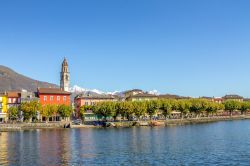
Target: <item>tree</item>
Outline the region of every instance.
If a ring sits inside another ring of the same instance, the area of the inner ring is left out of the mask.
[[[70,106],[68,106],[64,104],[62,105],[60,105],[58,109],[58,112],[63,119],[68,118],[70,117],[73,111],[72,107]]]
[[[160,101],[160,105],[159,109],[162,110],[162,114],[164,115],[165,119],[167,119],[167,116],[170,115],[173,110],[175,106],[174,105],[174,101],[172,100],[162,100]]]
[[[119,106],[119,110],[121,115],[123,118],[126,117],[128,121],[129,119],[130,121],[130,118],[133,114],[134,113],[133,110],[133,106],[131,102],[125,101],[126,102],[121,102]]]
[[[182,118],[188,114],[186,113],[189,113],[191,105],[190,101],[188,100],[182,99],[184,100],[178,100],[177,105],[178,105],[178,109],[181,113],[181,118],[184,119]]]
[[[36,118],[37,114],[37,111],[40,111],[42,107],[40,103],[37,101],[30,101],[32,102],[27,102],[21,103],[20,108],[21,111],[23,111],[24,119],[27,120],[31,120],[32,118]]]
[[[114,117],[115,113],[115,106],[113,102],[102,102],[98,103],[95,105],[93,110],[95,114],[103,116],[105,121],[106,121],[108,116],[110,116]]]
[[[226,100],[228,101],[224,102],[225,110],[228,111],[229,111],[230,115],[231,116],[232,116],[234,111],[239,110],[241,106],[241,103],[238,101],[230,100]]]
[[[93,106],[91,106],[87,105],[89,106],[85,105],[83,106],[81,106],[79,111],[81,119],[84,121],[85,119],[85,114],[87,110],[92,110],[93,108]]]
[[[208,105],[208,101],[204,99],[194,99],[190,100],[191,104],[190,111],[196,114],[197,117],[207,109]]]
[[[153,115],[155,115],[156,114],[158,109],[159,109],[160,103],[159,105],[159,101],[155,100],[151,100],[153,101],[148,101],[146,102],[147,108],[147,112],[150,117],[150,120],[152,120]]]
[[[249,109],[250,111],[250,102],[244,102],[242,103],[241,104],[239,110],[240,110],[242,115],[245,114]]]
[[[43,118],[44,116],[47,123],[49,121],[47,120],[51,117],[56,115],[58,111],[58,106],[56,105],[45,105],[43,106],[42,107],[42,108],[40,112],[40,113]]]
[[[217,113],[217,111],[221,109],[221,104],[220,104],[213,102],[209,102],[206,109],[207,115],[208,116],[209,116],[209,114],[215,115],[213,114]]]
[[[18,108],[13,106],[14,107],[10,107],[8,110],[8,116],[9,120],[14,121],[12,120],[17,120],[18,116]]]
[[[109,102],[111,106],[111,116],[113,117],[114,121],[116,121],[118,116],[120,115],[119,104],[119,102]]]
[[[133,107],[133,111],[138,120],[139,120],[141,116],[145,115],[145,114],[147,111],[147,106],[145,102],[141,102],[135,101],[137,102],[132,102]]]

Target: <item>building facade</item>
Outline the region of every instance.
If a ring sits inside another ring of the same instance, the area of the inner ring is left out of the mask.
[[[11,91],[7,93],[8,103],[8,108],[13,107],[19,107],[21,103],[21,92],[19,91]]]
[[[76,117],[79,118],[80,118],[80,108],[83,106],[92,106],[96,104],[96,103],[110,101],[116,101],[115,97],[114,97],[111,95],[106,95],[92,94],[82,94],[77,96],[76,96],[74,100],[75,105]],[[85,120],[96,120],[97,118],[97,116],[93,114],[92,110],[87,110],[85,113]]]
[[[128,101],[146,101],[155,100],[159,99],[159,96],[151,94],[145,93],[140,93],[135,95],[134,95],[127,98],[125,99]]]
[[[70,76],[68,63],[66,59],[65,57],[61,67],[60,86],[61,90],[69,92],[70,84]]]
[[[39,88],[38,91],[38,96],[41,104],[44,105],[60,105],[64,104],[65,105],[70,106],[70,97],[71,93],[66,91],[64,91],[59,88]]]
[[[143,94],[144,92],[142,90],[138,89],[132,89],[134,90],[129,90],[124,92],[124,98],[126,99],[132,96],[139,94]]]
[[[244,98],[241,96],[233,94],[234,95],[225,95],[223,98],[224,101],[232,100],[235,101],[243,102]]]
[[[7,95],[6,93],[2,93],[4,94],[0,94],[0,122],[3,122],[7,120],[8,103],[7,100],[8,100]]]

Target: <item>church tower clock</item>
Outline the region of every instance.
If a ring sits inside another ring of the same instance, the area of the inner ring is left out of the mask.
[[[62,64],[61,73],[60,88],[65,91],[69,91],[70,81],[70,75],[68,67],[68,63],[65,57],[64,60]]]

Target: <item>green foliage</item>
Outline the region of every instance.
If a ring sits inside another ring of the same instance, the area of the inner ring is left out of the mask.
[[[191,99],[190,102],[191,102],[190,111],[194,113],[199,114],[205,111],[206,111],[207,108],[209,104],[207,100],[203,99]]]
[[[245,113],[249,110],[250,110],[250,102],[244,102],[242,103],[241,104],[239,109],[243,115]]]
[[[18,108],[16,107],[10,107],[8,110],[8,116],[9,120],[17,120],[18,116]]]
[[[145,102],[141,102],[135,101],[137,102],[132,102],[133,108],[133,112],[138,119],[142,116],[145,115],[146,111],[147,113],[147,106]]]
[[[171,114],[174,109],[176,109],[176,104],[175,100],[160,100],[160,104],[159,109],[162,110],[162,114],[163,114],[166,119],[167,117],[167,116]]]
[[[96,104],[93,109],[94,113],[98,115],[103,116],[105,120],[106,120],[108,116],[110,116],[114,117],[116,114],[115,103],[113,102],[107,101],[109,102],[101,102]]]
[[[205,113],[209,116],[210,114],[214,115],[220,110],[226,110],[231,112],[237,110],[241,110],[243,113],[250,109],[250,103],[242,103],[235,101],[226,101],[225,103],[221,104],[206,100],[207,99],[183,99],[179,100],[171,99],[165,99],[163,100],[140,101],[110,102],[105,102],[97,103],[92,109],[94,113],[103,117],[106,119],[107,117],[111,117],[115,120],[118,115],[125,117],[129,120],[131,120],[131,117],[136,116],[139,120],[143,115],[147,115],[151,118],[158,112],[156,111],[161,111],[162,115],[167,119],[171,115],[173,111],[177,111],[181,113],[182,118],[195,115],[198,116]],[[87,109],[86,108],[82,108],[83,112]],[[191,114],[189,116],[189,113],[193,113]]]
[[[177,105],[177,111],[178,109],[181,113],[182,119],[184,114],[185,115],[190,112],[191,102],[188,100],[184,99],[182,100],[178,100]]]
[[[56,105],[45,105],[43,106],[42,107],[42,108],[40,112],[41,116],[45,117],[46,118],[46,122],[47,121],[49,117],[55,116],[57,114],[58,110],[59,107]]]
[[[225,102],[224,101],[225,110],[230,112],[231,116],[233,112],[239,110],[241,107],[241,102],[233,100],[229,100]]]
[[[224,109],[223,105],[218,103],[213,102],[209,102],[206,109],[207,115],[212,114],[218,113],[216,112],[223,109]]]
[[[127,117],[127,119],[131,119],[129,118],[134,114],[133,109],[133,107],[132,102],[124,101],[126,102],[119,102],[119,110],[122,117]]]
[[[65,104],[61,105],[60,105],[58,109],[58,112],[62,118],[66,118],[70,117],[73,111],[73,110],[71,106],[63,105]]]
[[[80,113],[79,111],[81,119],[84,120],[85,118],[85,114],[87,110],[92,110],[93,107],[88,105],[88,106],[85,105],[80,107]]]
[[[25,120],[30,120],[31,118],[35,118],[36,116],[37,111],[40,111],[42,108],[41,104],[37,101],[30,101],[32,102],[27,102],[21,103],[20,108],[21,111],[23,111],[23,115]]]
[[[152,118],[152,116],[156,114],[158,109],[159,109],[160,105],[160,102],[157,100],[151,100],[153,101],[148,101],[146,102],[147,108],[147,112],[150,117],[151,120]]]

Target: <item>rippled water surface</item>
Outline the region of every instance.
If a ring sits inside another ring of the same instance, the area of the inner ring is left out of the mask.
[[[155,128],[144,127],[140,128],[112,129],[77,129],[61,130],[57,129],[43,130],[30,130],[18,132],[5,132],[0,135],[0,165],[22,165],[26,166],[33,165],[126,165],[217,165],[250,165],[250,120],[235,121],[183,126]]]

